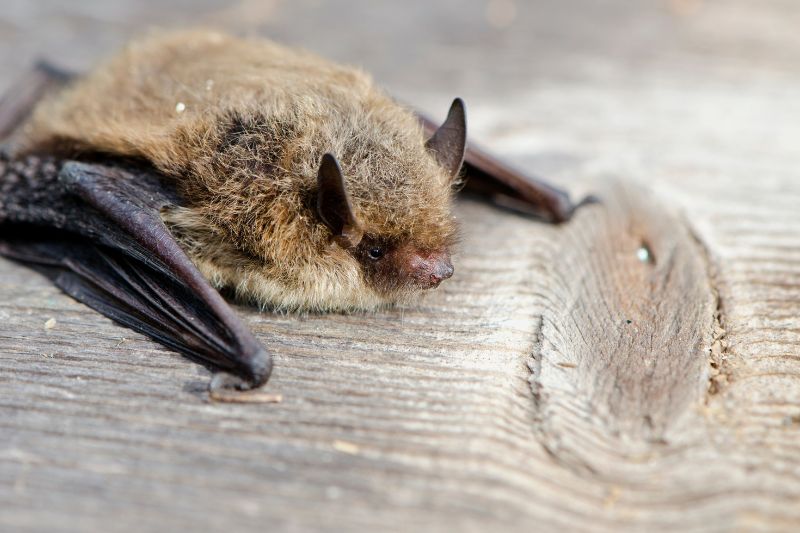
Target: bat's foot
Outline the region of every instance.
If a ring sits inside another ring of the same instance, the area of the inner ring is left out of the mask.
[[[257,388],[253,389],[249,383],[237,376],[222,372],[213,375],[208,387],[209,397],[212,401],[230,403],[280,403],[283,395],[266,393]]]

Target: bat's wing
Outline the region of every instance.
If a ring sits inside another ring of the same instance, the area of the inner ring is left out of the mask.
[[[569,220],[577,207],[595,199],[589,198],[577,204],[573,203],[566,192],[556,188],[539,179],[532,177],[510,167],[469,142],[466,148],[463,166],[465,177],[464,189],[486,197],[496,205],[539,218],[549,222],[559,223]],[[428,136],[434,135],[438,127],[433,121],[421,114],[417,114]]]
[[[137,170],[74,162],[65,162],[32,156],[19,160],[0,159],[0,254],[34,266],[47,275],[66,293],[112,319],[212,368],[238,375],[246,381],[245,386],[256,386],[265,383],[271,371],[271,358],[214,288],[210,286],[183,251],[160,218],[159,210],[180,201],[158,175]]]
[[[267,401],[269,397],[257,394],[244,395],[229,393],[228,388],[245,389],[261,385],[267,381],[272,367],[271,357],[239,319],[215,289],[210,286],[183,251],[160,218],[160,209],[172,205],[180,205],[181,201],[168,182],[156,174],[140,168],[90,164],[33,156],[16,159],[3,152],[0,156],[0,254],[33,266],[47,275],[65,292],[108,317],[214,369],[232,374],[242,379],[216,379],[212,381],[212,397],[222,400],[243,401]],[[10,134],[13,129],[8,121],[25,119],[35,101],[12,94],[0,103],[0,130]],[[32,91],[41,96],[54,81],[46,76],[34,75]]]

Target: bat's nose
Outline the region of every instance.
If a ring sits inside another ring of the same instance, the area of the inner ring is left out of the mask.
[[[451,277],[454,273],[454,269],[449,257],[449,256],[436,261],[431,273],[430,278],[432,283],[438,284],[442,281]]]
[[[412,274],[417,283],[424,288],[432,288],[438,286],[442,281],[451,277],[454,272],[449,253],[445,252],[433,252],[425,255],[416,255],[412,260]]]

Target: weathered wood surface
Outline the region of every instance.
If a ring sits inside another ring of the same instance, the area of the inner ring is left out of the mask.
[[[277,349],[276,371],[271,386],[285,401],[268,405],[210,405],[203,394],[208,372],[72,302],[28,269],[0,260],[0,530],[123,531],[280,529],[326,531],[421,530],[797,530],[800,520],[800,157],[799,9],[793,1],[507,2],[410,2],[379,7],[357,2],[116,2],[88,2],[62,9],[57,2],[12,2],[0,16],[0,82],[4,87],[42,53],[79,69],[147,24],[215,23],[234,30],[272,35],[366,67],[403,99],[441,112],[456,93],[470,104],[472,133],[495,151],[580,193],[593,190],[604,198],[564,227],[545,226],[466,199],[458,207],[465,235],[454,278],[415,307],[372,315],[283,316],[239,310],[259,337]]]

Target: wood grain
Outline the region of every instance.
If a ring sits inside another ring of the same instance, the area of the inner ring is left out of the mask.
[[[796,531],[800,522],[800,158],[800,86],[799,10],[794,2],[611,1],[492,2],[494,11],[513,3],[513,17],[488,17],[486,2],[408,2],[370,7],[358,2],[87,2],[60,9],[54,1],[10,6],[0,17],[0,85],[4,88],[40,54],[80,69],[146,25],[218,24],[236,31],[271,35],[338,59],[362,64],[396,95],[440,117],[455,94],[468,101],[472,135],[494,152],[579,194],[597,192],[604,203],[585,208],[570,225],[545,226],[466,199],[457,206],[464,238],[454,277],[413,307],[370,315],[283,316],[238,309],[255,333],[278,353],[272,391],[283,396],[282,403],[263,405],[210,404],[204,394],[207,372],[67,299],[35,273],[0,260],[0,531],[278,530],[283,531],[675,531]],[[639,256],[643,243],[653,255],[645,262]],[[329,22],[357,19],[351,29]]]
[[[564,228],[563,236],[544,272],[548,306],[543,314],[539,349],[531,369],[540,422],[541,441],[556,458],[575,466],[583,466],[598,475],[610,474],[609,467],[677,445],[686,436],[687,426],[697,422],[697,413],[687,412],[702,402],[708,386],[709,353],[716,302],[702,251],[681,220],[645,193],[619,184],[610,185],[601,205],[584,208],[578,220]]]

